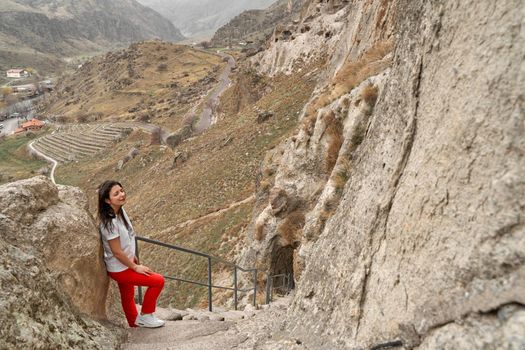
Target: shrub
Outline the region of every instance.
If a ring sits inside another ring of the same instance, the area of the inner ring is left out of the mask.
[[[79,112],[76,117],[77,121],[77,122],[82,123],[86,123],[88,120],[88,115],[84,113]]]
[[[157,66],[157,71],[159,72],[163,72],[167,71],[168,66],[167,65],[166,63],[162,63]]]
[[[310,113],[312,114],[308,114],[303,121],[302,129],[307,135],[311,136],[313,133],[316,121],[316,113]]]
[[[278,228],[278,232],[280,236],[283,241],[284,245],[293,245],[299,238],[298,233],[303,227],[305,223],[305,216],[303,211],[297,210],[288,215]]]
[[[160,128],[156,128],[151,132],[150,145],[160,145],[161,143],[161,132]]]
[[[260,222],[257,222],[255,228],[254,232],[254,236],[255,240],[260,241],[262,241],[264,238],[264,223]]]
[[[270,181],[268,180],[262,180],[260,183],[260,190],[263,192],[269,192],[271,185]]]
[[[335,117],[335,113],[331,111],[325,114],[324,119],[326,126],[326,130],[327,134],[330,138],[327,150],[326,159],[325,158],[326,172],[330,174],[337,161],[340,149],[344,141],[342,133],[343,133],[343,126],[340,120]]]
[[[335,172],[332,178],[332,183],[336,191],[336,193],[341,194],[344,187],[349,178],[350,174],[350,161],[346,159],[343,159],[336,167]]]
[[[377,100],[378,94],[378,89],[375,85],[369,84],[362,90],[361,95],[362,99],[371,107],[374,107]]]
[[[136,116],[136,120],[140,121],[141,122],[146,122],[150,120],[149,114],[144,112],[141,113],[140,113]]]

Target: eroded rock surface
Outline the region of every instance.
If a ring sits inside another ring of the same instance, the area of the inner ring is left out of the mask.
[[[107,288],[107,277],[101,256],[100,242],[96,226],[86,208],[87,202],[84,194],[76,188],[64,186],[57,187],[46,177],[41,176],[0,186],[0,331],[2,348],[33,349],[68,348],[114,348],[120,340],[120,331],[110,330],[93,319],[104,319]]]
[[[254,263],[271,274],[281,270],[293,271],[298,287],[288,315],[287,329],[308,348],[359,349],[396,341],[406,348],[437,349],[524,348],[525,324],[523,317],[525,301],[525,196],[524,125],[523,14],[514,10],[523,7],[517,0],[494,3],[487,1],[442,2],[378,1],[354,2],[334,13],[322,9],[330,3],[317,2],[318,10],[309,21],[312,27],[331,29],[332,36],[312,39],[313,53],[324,52],[332,58],[303,116],[303,128],[284,143],[284,152],[274,155],[279,161],[267,205],[260,205],[253,223],[253,236],[241,259],[246,266]],[[271,74],[294,71],[305,47],[300,38],[313,35],[311,31],[298,34],[294,42],[277,42],[252,60],[260,60],[259,71]],[[281,228],[289,216],[280,211],[283,197],[272,195],[280,193],[304,203],[305,224],[289,238]],[[505,318],[497,316],[509,305],[514,305],[512,315]],[[286,262],[278,252],[289,249]]]

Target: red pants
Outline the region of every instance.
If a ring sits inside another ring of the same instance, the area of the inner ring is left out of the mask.
[[[128,323],[130,327],[135,327],[135,321],[138,315],[138,313],[134,299],[134,286],[147,286],[148,288],[144,296],[141,312],[147,314],[155,312],[157,299],[162,290],[165,281],[162,275],[155,273],[148,276],[143,274],[140,274],[130,269],[128,269],[121,272],[108,272],[109,276],[117,282],[120,292],[122,306]]]

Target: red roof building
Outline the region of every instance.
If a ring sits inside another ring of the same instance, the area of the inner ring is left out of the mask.
[[[33,119],[29,121],[22,124],[21,127],[24,130],[38,130],[42,128],[45,124],[44,122],[36,119]]]

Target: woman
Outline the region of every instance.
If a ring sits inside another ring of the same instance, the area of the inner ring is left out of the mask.
[[[126,201],[126,195],[120,183],[115,181],[106,181],[99,186],[98,193],[98,215],[100,223],[100,229],[104,250],[104,259],[109,276],[117,282],[119,287],[122,305],[129,327],[143,327],[154,328],[163,326],[165,322],[155,317],[156,301],[164,285],[164,277],[154,272],[146,266],[140,265],[135,255],[135,234],[130,221],[123,207]],[[144,299],[140,316],[138,314],[134,299],[134,286],[148,286]]]

